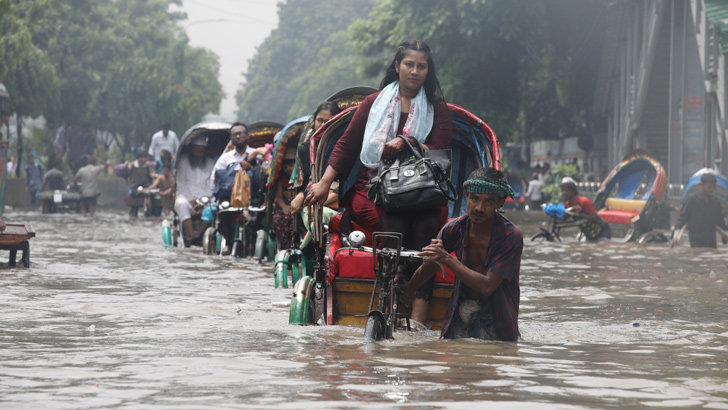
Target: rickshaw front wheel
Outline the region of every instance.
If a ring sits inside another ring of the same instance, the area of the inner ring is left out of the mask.
[[[385,324],[383,315],[379,311],[374,311],[369,313],[366,324],[364,337],[367,342],[382,340],[384,337],[384,328]]]
[[[243,246],[241,241],[237,240],[235,241],[234,241],[231,249],[231,253],[230,255],[234,258],[242,257],[243,255]]]
[[[208,227],[203,235],[202,242],[202,248],[203,254],[209,255],[215,253],[216,243],[216,233],[214,228]]]

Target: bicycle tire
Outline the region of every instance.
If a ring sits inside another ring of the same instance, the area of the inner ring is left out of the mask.
[[[365,332],[364,337],[367,342],[383,340],[384,336],[384,324],[382,321],[382,317],[379,315],[368,315],[367,322],[365,328]]]
[[[531,237],[531,242],[535,242],[540,241],[538,242],[548,241],[550,242],[551,240],[548,234],[544,233],[545,232],[541,232],[536,234]]]

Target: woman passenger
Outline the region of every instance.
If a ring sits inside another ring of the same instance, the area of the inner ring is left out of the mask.
[[[311,136],[323,125],[329,120],[341,112],[341,110],[335,102],[329,101],[325,101],[318,106],[312,117],[313,120],[311,128],[306,134],[301,137],[302,142],[298,145],[296,163],[296,176],[294,184],[296,195],[291,203],[291,211],[293,214],[297,213],[301,210],[304,199],[304,193],[310,180],[311,170],[311,161],[310,154]],[[337,207],[338,195],[332,192],[324,202],[324,206],[333,207]]]
[[[272,226],[277,238],[279,250],[289,249],[292,245],[291,241],[293,232],[291,209],[292,191],[289,189],[290,185],[290,177],[294,169],[295,163],[295,147],[289,147],[293,149],[287,147],[284,152],[284,155],[279,176],[275,183],[274,213],[272,220]]]
[[[385,212],[383,207],[367,197],[370,182],[377,174],[380,161],[392,162],[407,144],[396,135],[404,135],[412,141],[417,140],[428,149],[448,149],[452,136],[451,115],[441,92],[429,46],[420,40],[408,40],[400,45],[380,84],[380,91],[365,98],[356,111],[347,129],[334,148],[325,172],[320,181],[312,186],[305,200],[305,204],[322,203],[328,196],[330,186],[337,178],[347,176],[359,159],[362,163],[353,192],[346,194],[344,201],[358,223],[371,232],[378,231],[390,231],[403,233],[403,246],[409,249],[418,250],[429,244],[431,239],[435,237],[446,219],[447,207],[403,212]],[[412,309],[411,319],[423,324],[426,319],[428,302],[432,293],[433,285],[431,281],[419,288]]]

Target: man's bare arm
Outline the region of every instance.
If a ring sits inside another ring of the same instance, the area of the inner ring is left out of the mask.
[[[489,270],[485,275],[468,267],[460,261],[454,256],[448,253],[444,248],[441,240],[433,239],[430,245],[425,247],[420,254],[422,256],[431,262],[437,267],[436,262],[441,263],[449,268],[453,273],[457,277],[466,285],[484,296],[488,296],[502,283],[502,278]]]
[[[414,300],[416,290],[424,283],[440,270],[438,263],[427,261],[422,264],[415,272],[409,281],[400,287],[400,291],[404,293],[408,297],[410,301]]]

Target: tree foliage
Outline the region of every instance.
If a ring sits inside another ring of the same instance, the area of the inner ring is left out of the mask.
[[[92,0],[26,0],[19,2],[0,0],[0,60],[11,68],[0,67],[0,79],[11,92],[11,107],[20,115],[44,115],[53,126],[65,121],[74,124],[88,123],[115,136],[125,153],[135,146],[148,145],[151,136],[163,121],[169,121],[180,133],[198,121],[209,111],[216,112],[222,99],[222,87],[219,82],[219,65],[217,57],[207,50],[191,47],[186,35],[177,23],[186,17],[182,14],[169,12],[168,0],[119,0],[104,2]]]
[[[354,52],[347,28],[356,18],[365,18],[375,3],[371,0],[353,0],[342,2],[335,2],[327,0],[298,0],[279,4],[279,25],[258,49],[257,53],[250,61],[245,84],[236,96],[239,109],[238,118],[249,122],[265,119],[286,122],[298,116],[311,113],[319,102],[341,89],[355,85],[366,85],[373,82],[362,77],[357,69],[361,56]]]
[[[16,18],[28,4],[14,2],[7,0],[0,0],[0,79],[11,92],[13,97],[10,101],[10,109],[23,115],[37,116],[45,113],[49,109],[59,105],[58,92],[58,79],[56,75],[55,68],[50,62],[47,54],[33,43],[30,29],[24,20]]]
[[[359,22],[352,27],[358,49],[369,58],[365,66],[366,73],[382,72],[385,62],[381,58],[382,52],[395,49],[402,41],[411,38],[421,39],[431,47],[446,100],[462,106],[484,119],[507,141],[525,133],[533,139],[555,138],[588,132],[592,92],[590,84],[594,80],[601,51],[599,43],[603,3],[575,0],[553,0],[546,3],[528,0],[462,0],[447,2],[432,0],[385,0],[374,9],[368,20]]]
[[[279,8],[279,26],[263,44],[252,61],[242,89],[238,94],[241,118],[252,119],[289,116],[308,113],[317,102],[339,89],[355,85],[377,85],[397,46],[407,39],[421,39],[430,45],[446,99],[471,111],[489,123],[502,140],[536,140],[590,134],[593,88],[600,59],[606,2],[597,0],[552,0],[547,2],[528,0],[379,0],[366,17],[361,14],[368,9],[354,2],[328,2],[324,0],[287,2]],[[360,20],[354,21],[343,14],[351,13],[350,8],[356,8]]]

